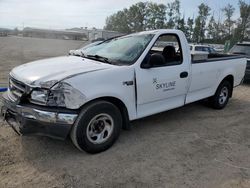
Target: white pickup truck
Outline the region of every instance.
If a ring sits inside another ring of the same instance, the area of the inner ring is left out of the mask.
[[[179,107],[192,102],[208,98],[212,106],[216,109],[221,109],[225,107],[233,92],[233,88],[241,84],[246,68],[246,58],[238,55],[213,55],[204,60],[192,61],[189,46],[183,32],[176,30],[156,30],[132,34],[106,41],[83,50],[81,57],[73,56],[67,56],[41,60],[19,66],[11,71],[9,77],[9,90],[2,95],[3,106],[1,111],[5,119],[18,134],[38,134],[63,139],[70,136],[76,147],[92,154],[106,150],[116,141],[122,128],[129,129],[130,121]]]

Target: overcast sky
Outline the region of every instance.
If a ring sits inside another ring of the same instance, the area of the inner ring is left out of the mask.
[[[140,1],[141,0],[39,0],[0,0],[0,27],[4,27],[11,28],[18,27],[20,28],[30,26],[28,27],[50,28],[61,29],[75,27],[89,27],[104,28],[106,17],[122,9]],[[184,13],[186,17],[190,16],[197,15],[198,10],[197,6],[203,2],[207,3],[212,9],[213,14],[218,17],[220,11],[228,2],[236,7],[235,17],[239,17],[238,0],[181,0],[181,12]],[[167,4],[173,0],[152,0],[152,2]]]

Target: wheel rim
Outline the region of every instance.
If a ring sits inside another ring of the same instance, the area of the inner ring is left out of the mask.
[[[227,87],[223,87],[219,96],[219,104],[221,105],[225,104],[226,100],[227,102],[228,95],[229,91],[228,93],[228,88]]]
[[[114,123],[113,119],[110,115],[103,113],[95,116],[91,119],[87,127],[87,132],[86,130],[88,140],[92,143],[95,144],[99,144],[103,143],[109,139],[112,134],[114,127]]]

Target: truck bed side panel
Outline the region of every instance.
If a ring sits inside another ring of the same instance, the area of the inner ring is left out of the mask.
[[[186,100],[186,104],[189,103],[203,99],[214,95],[219,85],[224,78],[230,75],[234,76],[234,86],[236,86],[240,84],[244,76],[246,65],[246,59],[244,58],[233,58],[231,59],[223,60],[223,59],[216,61],[210,61],[197,63],[193,63],[192,66],[192,73],[191,84],[187,96]]]

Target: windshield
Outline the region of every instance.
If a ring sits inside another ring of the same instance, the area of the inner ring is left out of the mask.
[[[230,53],[241,54],[245,55],[250,56],[250,45],[238,45],[240,44],[236,45],[229,51]]]
[[[84,57],[89,58],[94,58],[101,61],[105,62],[109,62],[113,64],[122,65],[129,65],[134,63],[139,57],[145,49],[153,37],[155,35],[151,34],[139,34],[135,35],[130,35],[113,39],[112,40],[108,40],[101,43],[82,50]]]

